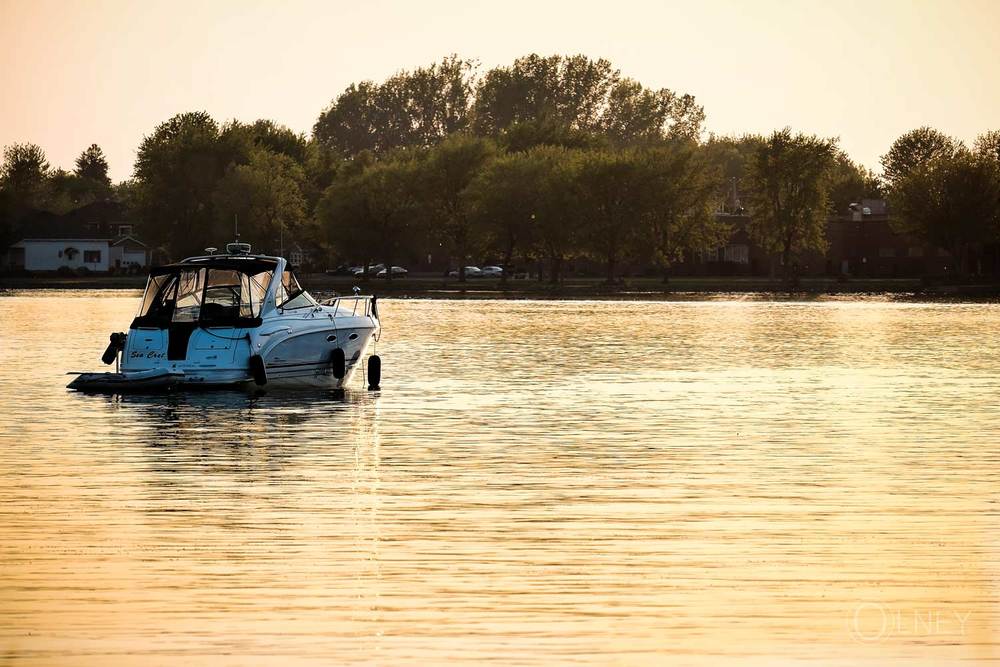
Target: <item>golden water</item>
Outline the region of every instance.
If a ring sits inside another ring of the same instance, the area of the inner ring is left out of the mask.
[[[383,301],[383,391],[366,393],[358,379],[343,401],[318,393],[223,393],[113,398],[68,393],[64,371],[96,369],[109,332],[125,329],[136,304],[136,292],[19,292],[0,299],[0,664],[462,664],[943,665],[1000,662],[1000,306],[877,303]]]

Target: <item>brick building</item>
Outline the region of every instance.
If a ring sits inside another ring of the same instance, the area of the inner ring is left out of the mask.
[[[829,245],[826,253],[809,253],[799,259],[801,274],[809,276],[881,277],[915,277],[945,275],[954,271],[954,263],[950,253],[894,231],[890,223],[890,215],[885,199],[866,199],[851,206],[849,211],[841,215],[831,215],[827,221],[826,236]],[[677,267],[676,273],[682,275],[730,275],[763,276],[780,273],[779,258],[765,252],[753,243],[748,232],[750,218],[745,212],[717,214],[717,219],[731,226],[732,233],[726,245],[709,252],[696,254]]]

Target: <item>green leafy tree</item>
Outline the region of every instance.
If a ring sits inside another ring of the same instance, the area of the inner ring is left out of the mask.
[[[705,116],[703,108],[695,104],[693,96],[687,95],[679,96],[668,89],[651,90],[644,87],[638,82],[631,79],[620,79],[611,89],[604,112],[600,120],[600,128],[616,145],[650,144],[669,138],[697,139]]]
[[[962,148],[961,143],[933,128],[924,126],[908,132],[897,138],[886,154],[881,159],[883,170],[883,179],[890,190],[894,187],[914,169],[936,158],[952,156]]]
[[[471,211],[475,232],[483,240],[485,246],[500,254],[503,270],[502,281],[506,282],[512,270],[515,251],[528,252],[533,246],[534,221],[539,211],[539,182],[545,177],[548,165],[530,153],[505,154],[488,163],[473,180],[464,193]]]
[[[566,148],[587,149],[609,148],[610,144],[605,135],[592,131],[574,128],[548,116],[539,119],[519,122],[511,125],[501,132],[498,139],[499,144],[508,152],[526,151],[537,146],[558,146]]]
[[[542,57],[535,53],[518,59],[509,67],[497,67],[486,73],[477,89],[474,110],[476,132],[488,135],[497,135],[511,125],[543,119],[551,119],[567,127],[580,130],[592,130],[597,128],[609,93],[620,75],[606,59],[592,60],[583,55]]]
[[[541,255],[547,260],[549,268],[548,275],[550,284],[560,283],[565,262],[577,253],[580,245],[581,217],[578,177],[582,155],[581,151],[567,149],[560,146],[538,146],[528,153],[528,158],[538,165],[539,177],[535,183],[537,202],[533,223],[532,234]]]
[[[467,128],[472,95],[475,64],[452,55],[427,67],[398,73],[381,84],[368,81],[349,86],[320,116],[313,130],[316,140],[328,148],[346,156],[352,156],[366,149],[380,155],[402,147],[425,147],[433,145],[452,133]]]
[[[477,89],[474,107],[474,128],[481,134],[497,136],[515,126],[528,123],[540,123],[542,128],[561,127],[563,136],[575,132],[602,134],[618,145],[653,142],[673,137],[695,138],[700,132],[705,113],[690,95],[679,95],[667,89],[650,90],[633,80],[624,78],[606,59],[592,60],[582,55],[544,57],[532,54],[518,59],[509,67],[498,67],[486,73]],[[534,144],[571,145],[561,141],[539,141]]]
[[[978,136],[974,144],[974,152],[978,155],[996,162],[1000,164],[1000,130],[992,130],[984,133]]]
[[[496,154],[496,146],[488,140],[463,134],[456,134],[451,136],[429,152],[419,170],[420,186],[417,201],[426,226],[438,240],[459,263],[459,280],[465,281],[465,264],[475,246],[472,230],[472,214],[468,200],[464,196],[464,192],[475,177]]]
[[[751,217],[750,234],[761,247],[780,256],[786,278],[793,279],[795,269],[793,263],[801,253],[808,251],[822,251],[826,249],[825,225],[829,209],[830,174],[834,167],[836,152],[836,141],[800,134],[793,135],[790,129],[786,128],[772,134],[756,152],[750,171],[749,194]]]
[[[665,283],[674,264],[683,260],[685,254],[713,249],[723,244],[730,231],[728,226],[719,222],[714,213],[718,183],[720,179],[718,168],[710,162],[705,152],[694,143],[677,141],[658,148],[640,152],[635,155],[640,174],[639,214],[642,225],[640,233],[650,241],[643,246],[651,251],[653,262],[661,269]]]
[[[127,220],[138,222],[142,226],[142,220],[139,214],[140,208],[140,188],[137,182],[133,179],[127,179],[112,186],[112,199],[122,204],[124,209],[124,214]],[[138,234],[141,238],[145,238],[143,231],[139,230]]]
[[[96,144],[92,144],[82,152],[75,162],[75,175],[84,182],[88,183],[97,195],[108,196],[111,190],[111,181],[108,175],[109,166],[106,158],[101,148]]]
[[[49,164],[42,149],[33,143],[12,144],[4,148],[3,161],[0,165],[0,240],[5,248],[12,242],[22,218],[30,209],[43,207],[49,195],[48,182],[51,172]]]
[[[74,172],[68,172],[62,169],[54,169],[48,174],[44,207],[50,211],[62,214],[93,202],[110,198],[113,194],[110,178],[108,176],[108,164],[102,150],[96,144],[92,144],[76,159]]]
[[[367,267],[373,257],[382,261],[388,269],[410,247],[417,233],[415,218],[417,207],[418,163],[404,156],[376,163],[355,174],[336,181],[324,192],[317,209],[317,217],[325,229],[332,245],[344,255],[361,256]],[[391,270],[387,270],[387,278],[392,279]]]
[[[640,236],[641,222],[641,204],[644,186],[642,173],[634,151],[593,151],[583,154],[577,175],[579,203],[581,214],[581,243],[584,251],[605,264],[606,280],[609,284],[615,282],[620,262],[633,251]]]
[[[1000,129],[983,133],[976,140],[974,144],[974,155],[979,159],[990,165],[1000,174]],[[994,218],[992,226],[995,230],[1000,230],[1000,198],[995,203]],[[994,247],[994,252],[1000,255],[1000,249]]]
[[[218,183],[226,174],[231,163],[245,163],[248,159],[249,147],[244,133],[230,127],[223,133],[216,122],[204,111],[180,114],[157,126],[153,132],[144,138],[138,152],[135,168],[138,211],[144,222],[144,235],[154,247],[163,247],[172,257],[180,257],[215,243],[215,225],[214,196]]]
[[[238,216],[241,237],[270,245],[275,251],[282,252],[285,243],[294,237],[309,234],[306,228],[307,213],[305,197],[302,192],[305,176],[303,168],[291,157],[262,148],[252,150],[248,164],[232,164],[217,185],[212,199],[219,228],[223,233],[231,228]]]
[[[835,155],[834,162],[830,175],[830,190],[829,197],[831,213],[844,213],[851,204],[859,201],[864,198],[881,198],[883,194],[880,179],[871,171],[853,162],[843,151],[837,150]]]
[[[63,214],[96,200],[93,190],[93,183],[81,178],[74,173],[59,169],[55,169],[50,173],[47,183],[47,191],[45,199],[45,209],[54,213]]]
[[[16,207],[22,209],[43,207],[46,194],[47,181],[52,171],[44,152],[38,145],[29,143],[8,145],[3,152],[3,162],[0,166],[0,188],[8,192]]]
[[[764,143],[764,138],[758,135],[745,135],[738,137],[719,137],[712,135],[702,148],[702,153],[707,164],[718,176],[715,197],[719,211],[731,214],[739,214],[744,212],[743,192],[746,188],[752,163],[757,151]]]
[[[980,262],[983,245],[1000,240],[1000,165],[991,157],[960,148],[954,152],[942,152],[914,167],[903,177],[896,180],[893,190],[894,219],[899,230],[913,235],[935,246],[949,250],[958,263],[958,272],[963,275],[970,272],[970,262],[975,262],[975,272],[980,273]]]

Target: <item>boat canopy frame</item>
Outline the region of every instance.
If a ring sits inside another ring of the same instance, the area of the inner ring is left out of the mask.
[[[178,323],[192,324],[204,328],[252,328],[260,325],[275,272],[281,264],[277,258],[252,257],[213,257],[191,259],[151,269],[139,310],[130,328],[167,329]]]

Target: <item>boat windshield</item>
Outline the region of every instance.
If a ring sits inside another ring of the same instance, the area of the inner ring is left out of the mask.
[[[281,284],[276,291],[275,303],[279,309],[294,309],[310,307],[318,305],[314,298],[302,289],[293,273],[287,269],[283,272]]]
[[[132,326],[164,328],[173,323],[198,323],[203,326],[226,327],[259,326],[264,297],[271,279],[273,265],[231,265],[204,267],[177,265],[154,270],[148,281],[141,305]]]

